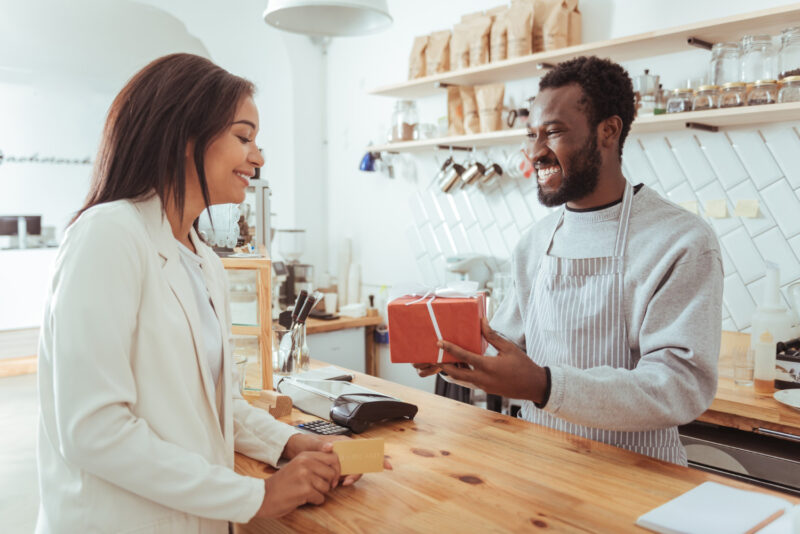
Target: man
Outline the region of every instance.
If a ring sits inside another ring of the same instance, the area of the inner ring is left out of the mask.
[[[441,370],[454,379],[470,383],[488,392],[523,400],[520,418],[671,462],[686,465],[686,453],[679,440],[677,426],[697,418],[710,404],[716,389],[721,327],[722,266],[718,241],[709,226],[698,217],[665,200],[642,183],[633,188],[621,172],[622,148],[634,117],[634,97],[629,76],[620,65],[593,57],[582,57],[561,64],[540,80],[540,91],[532,105],[528,128],[528,154],[537,172],[538,198],[546,206],[565,205],[533,226],[519,241],[512,257],[513,292],[503,302],[491,322],[483,321],[483,334],[497,351],[496,357],[473,354],[443,340],[439,345],[466,364],[417,365],[419,375],[427,376]]]

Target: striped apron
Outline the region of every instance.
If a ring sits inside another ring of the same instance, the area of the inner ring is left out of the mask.
[[[529,298],[524,322],[527,352],[530,358],[541,366],[569,366],[584,369],[601,366],[630,369],[636,367],[628,343],[623,298],[624,257],[634,190],[626,181],[614,253],[611,257],[568,259],[549,255],[555,234],[563,221],[564,208],[550,236],[545,252],[541,257]],[[537,408],[531,401],[524,401],[519,417],[531,422],[678,464],[686,465],[686,452],[679,440],[677,427],[637,432],[615,431],[574,424]]]

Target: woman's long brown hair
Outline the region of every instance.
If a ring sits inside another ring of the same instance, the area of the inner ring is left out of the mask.
[[[95,164],[89,192],[84,204],[69,224],[73,223],[83,212],[95,205],[122,199],[134,199],[154,190],[165,205],[171,200],[182,215],[186,188],[186,149],[189,142],[194,141],[193,158],[206,207],[210,204],[204,164],[206,147],[232,123],[237,105],[243,97],[252,96],[254,89],[253,83],[230,73],[201,56],[180,53],[168,55],[155,60],[135,74],[114,100],[109,110]]]

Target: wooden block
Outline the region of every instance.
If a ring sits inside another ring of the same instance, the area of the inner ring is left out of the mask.
[[[292,409],[292,402],[290,397],[286,395],[281,395],[274,391],[270,390],[255,391],[246,389],[243,395],[246,400],[252,405],[262,409],[268,410],[273,417],[278,418],[289,415]]]

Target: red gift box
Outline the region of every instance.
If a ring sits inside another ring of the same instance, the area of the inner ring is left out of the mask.
[[[474,353],[483,354],[488,345],[481,332],[480,320],[485,316],[485,300],[484,293],[478,293],[476,297],[468,298],[459,298],[429,297],[421,300],[419,296],[406,296],[392,300],[388,306],[388,324],[391,361],[395,363],[437,363],[439,358],[438,338],[431,314],[431,308],[441,334],[441,338]],[[446,363],[460,361],[444,351],[441,362]]]

